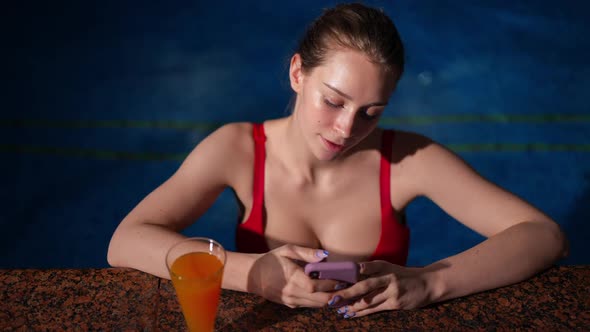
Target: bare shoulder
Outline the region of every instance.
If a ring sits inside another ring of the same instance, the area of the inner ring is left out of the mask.
[[[486,179],[454,152],[440,144],[422,135],[413,133],[399,132],[393,148],[398,164],[394,164],[404,187],[413,197],[422,196],[427,197],[452,217],[473,230],[487,237],[494,235],[522,221],[534,221],[551,222],[550,218],[524,200]]]
[[[396,130],[395,133],[393,145],[392,161],[394,164],[407,163],[415,163],[424,158],[426,154],[430,154],[432,150],[436,150],[442,147],[431,139],[423,135],[417,133],[405,131]]]
[[[218,175],[223,178],[226,184],[232,183],[231,179],[235,173],[251,164],[253,159],[253,153],[252,124],[248,123],[229,123],[218,128],[201,141],[188,156],[179,170],[181,172],[186,171],[190,172],[196,169],[208,170],[212,176]]]
[[[235,154],[239,155],[242,153],[246,153],[252,151],[252,123],[238,122],[236,123],[231,123],[223,125],[217,129],[200,143],[204,145],[215,145],[217,150],[229,150]]]
[[[479,175],[459,156],[446,147],[430,138],[417,133],[402,131],[396,131],[393,147],[392,160],[393,167],[397,167],[398,172],[404,175],[416,185],[421,184],[427,186],[431,186],[432,178],[450,175],[471,176],[471,177]]]
[[[396,134],[397,139],[394,143],[394,165],[414,195],[428,197],[440,205],[444,206],[450,197],[471,196],[482,196],[484,192],[490,192],[495,185],[486,180],[474,169],[469,165],[458,155],[446,147],[430,138],[420,134],[400,131]],[[463,197],[463,201],[468,200]]]

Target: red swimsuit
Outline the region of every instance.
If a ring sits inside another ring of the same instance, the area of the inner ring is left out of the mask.
[[[377,248],[368,260],[385,260],[398,265],[405,265],[407,260],[409,245],[409,229],[403,224],[399,222],[390,202],[390,173],[391,155],[394,132],[390,130],[385,130],[382,137],[380,175],[381,227],[381,235]],[[236,236],[236,244],[239,252],[256,253],[266,253],[269,249],[264,234],[264,224],[266,219],[264,213],[264,187],[265,143],[266,139],[263,124],[253,124],[253,133],[255,144],[254,178],[253,189],[253,205],[251,213],[246,221],[238,225]]]

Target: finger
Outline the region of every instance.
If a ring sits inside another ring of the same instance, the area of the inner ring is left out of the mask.
[[[358,282],[350,287],[340,291],[334,292],[328,304],[337,307],[339,302],[344,302],[347,300],[358,298],[366,295],[373,291],[387,287],[388,283],[387,279],[384,277],[373,277]]]
[[[385,310],[389,310],[387,303],[388,297],[386,293],[386,289],[380,289],[372,292],[354,302],[339,308],[337,312],[338,314],[342,314],[345,318],[359,317],[364,316],[377,311]]]
[[[319,249],[306,248],[304,247],[293,245],[285,245],[279,248],[278,252],[281,256],[296,260],[308,262],[318,262],[328,257],[328,251]]]
[[[312,299],[302,298],[298,298],[292,297],[294,298],[287,298],[283,300],[283,303],[289,307],[292,308],[306,307],[311,308],[320,308],[325,306],[325,302],[317,301]]]
[[[364,262],[360,264],[359,263],[360,269],[360,274],[365,275],[371,275],[376,274],[383,271],[387,266],[387,265],[391,263],[388,263],[384,261],[371,261],[367,262]]]
[[[360,310],[356,311],[352,311],[349,315],[349,316],[356,317],[361,317],[377,312],[391,309],[387,307],[385,300],[372,306],[370,306],[365,309]]]
[[[333,281],[327,280],[312,280],[306,275],[302,269],[299,269],[294,271],[288,284],[283,291],[286,296],[293,299],[305,299],[314,302],[314,307],[321,306],[325,306],[331,295],[331,293],[323,292],[319,292],[315,290],[316,284],[321,285],[326,288],[330,287],[331,291],[335,288],[329,284],[334,282]]]
[[[318,292],[314,292],[316,293],[308,293],[303,297],[299,297],[298,299],[312,303],[314,307],[325,307],[330,299],[331,295],[330,293]]]
[[[358,312],[375,306],[387,301],[390,295],[387,291],[387,288],[382,288],[373,291],[360,298],[349,306],[349,310],[353,312]]]
[[[383,277],[372,277],[358,282],[350,287],[337,292],[336,293],[342,297],[348,299],[361,297],[366,295],[375,290],[387,287],[388,283],[387,278]]]
[[[341,307],[337,309],[337,313],[341,315],[345,318],[361,317],[377,311],[387,310],[385,307],[385,302],[381,302],[373,305],[360,310],[356,310],[352,307],[348,305]]]
[[[299,270],[294,272],[292,279],[294,284],[296,284],[300,288],[304,290],[308,293],[321,292],[332,292],[338,289],[341,289],[342,287],[340,282],[335,280],[321,280],[311,279],[303,270]],[[340,288],[337,288],[338,285]]]
[[[287,304],[295,304],[296,306],[315,307],[324,307],[328,301],[332,294],[321,292],[309,292],[308,290],[298,287],[295,283],[287,290],[285,290],[285,294],[283,297],[283,301]]]
[[[333,292],[344,288],[349,284],[333,280],[311,280],[309,281],[313,284],[312,285],[313,292]]]

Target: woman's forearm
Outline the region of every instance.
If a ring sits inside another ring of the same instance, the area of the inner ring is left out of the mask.
[[[107,257],[108,262],[111,266],[118,267],[129,267],[163,278],[170,279],[165,262],[165,256],[169,248],[175,243],[185,238],[184,236],[176,232],[170,230],[160,225],[144,223],[144,224],[125,225],[123,224],[118,227],[110,241]]]
[[[165,257],[169,248],[186,237],[161,225],[145,223],[137,225],[122,225],[117,229],[112,238],[109,246],[107,258],[110,265],[117,267],[129,267],[163,278],[170,279],[165,262]],[[254,262],[258,255],[237,253],[226,251],[226,261],[222,286],[223,288],[241,291],[247,291],[248,274]]]
[[[427,281],[431,291],[431,302],[437,302],[515,283],[530,277],[548,267],[567,254],[568,246],[564,235],[557,224],[542,222],[525,222],[516,225],[484,241],[478,245],[466,251],[456,255],[439,261],[426,267],[427,275]]]

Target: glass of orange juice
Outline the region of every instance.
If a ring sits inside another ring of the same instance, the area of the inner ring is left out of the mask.
[[[215,240],[207,238],[195,237],[182,240],[171,247],[166,256],[166,264],[180,305],[190,332],[214,331],[215,322],[221,289],[221,285],[226,256],[224,248]]]

